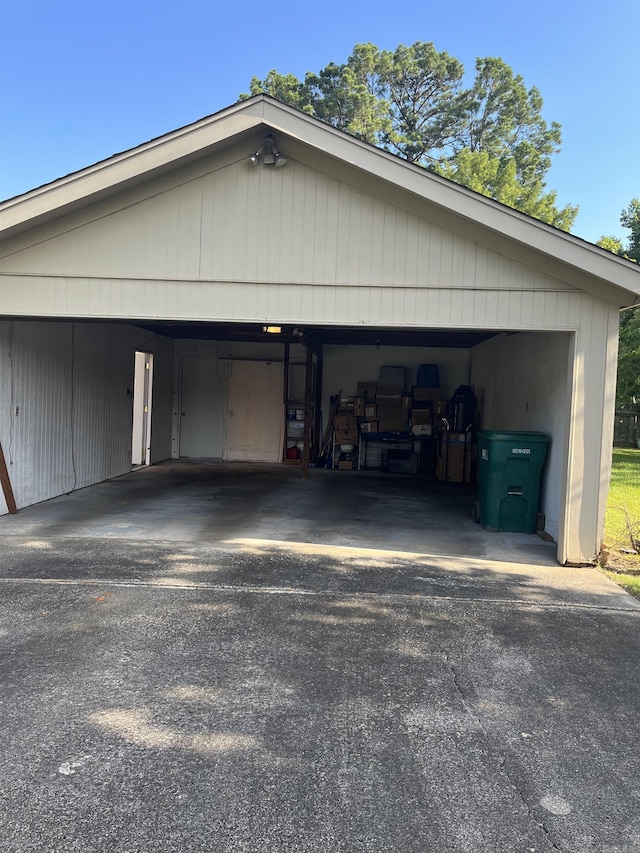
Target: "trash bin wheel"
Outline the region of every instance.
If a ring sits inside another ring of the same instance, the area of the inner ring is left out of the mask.
[[[474,522],[479,523],[480,519],[480,508],[479,501],[477,500],[473,502],[472,511],[472,515]]]

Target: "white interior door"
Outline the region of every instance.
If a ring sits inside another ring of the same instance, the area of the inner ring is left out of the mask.
[[[181,363],[180,392],[180,412],[179,453],[180,457],[221,459],[223,455],[225,383],[218,378],[218,359],[198,358],[182,358]]]
[[[153,362],[153,356],[149,353],[135,351],[133,409],[132,452],[132,466],[150,465],[151,413]]]
[[[283,365],[280,361],[271,363],[234,361],[228,389],[226,432],[226,459],[233,461],[281,461],[284,419],[283,386]]]

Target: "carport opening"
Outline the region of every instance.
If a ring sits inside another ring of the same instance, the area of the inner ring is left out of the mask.
[[[437,435],[439,411],[431,405],[430,424],[420,403],[441,404],[448,418],[450,402],[461,385],[472,389],[475,400],[473,426],[491,430],[543,431],[551,440],[542,480],[540,510],[545,515],[547,533],[557,542],[563,511],[569,428],[571,418],[574,347],[571,333],[458,329],[344,327],[279,325],[277,334],[255,324],[156,321],[64,324],[41,320],[33,337],[33,324],[17,324],[26,341],[39,343],[33,354],[40,367],[38,384],[16,388],[16,396],[29,394],[46,414],[49,401],[59,409],[58,425],[68,414],[68,429],[42,432],[43,439],[57,444],[62,465],[47,472],[50,479],[30,501],[19,498],[26,490],[18,477],[17,506],[24,505],[118,476],[130,468],[173,459],[252,463],[237,468],[237,477],[249,480],[261,463],[277,463],[288,471],[284,483],[322,471],[328,494],[345,490],[348,479],[370,480],[366,491],[383,499],[392,477],[406,483],[407,493],[457,494],[471,519],[473,506],[469,491],[476,491],[473,451],[455,466],[451,447],[447,467],[440,464],[442,438]],[[380,427],[380,412],[363,409],[368,403],[385,408],[376,395],[384,371],[402,369],[402,379],[384,378],[392,389],[394,415],[403,417],[402,429],[390,427],[381,447],[373,430]],[[14,417],[14,447],[27,423],[28,405],[21,404]],[[338,414],[353,419],[346,427],[356,426],[350,439],[335,436]],[[437,366],[439,387],[418,380],[422,365]],[[286,514],[292,503],[280,486],[272,499]],[[356,504],[341,505],[340,519],[358,511]],[[421,401],[415,391],[425,384],[428,399]],[[215,424],[196,421],[213,411]],[[448,421],[457,433],[469,425]],[[73,370],[68,370],[68,355],[74,346]]]
[[[174,340],[172,458],[277,463],[297,467],[303,478],[320,468],[329,468],[336,478],[376,472],[420,478],[427,486],[457,492],[473,514],[469,492],[477,489],[477,450],[475,435],[478,429],[545,432],[551,439],[540,491],[540,517],[547,520],[547,533],[557,540],[561,508],[563,457],[571,414],[569,381],[572,349],[570,333],[460,329],[324,327],[278,324],[276,334],[256,324],[144,323],[144,329]],[[383,488],[384,477],[375,476],[376,488]],[[438,380],[424,380],[433,367]]]

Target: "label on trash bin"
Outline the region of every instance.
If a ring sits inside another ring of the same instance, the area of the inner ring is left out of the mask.
[[[517,454],[530,455],[531,453],[531,449],[529,448],[512,448],[512,452],[513,454]]]

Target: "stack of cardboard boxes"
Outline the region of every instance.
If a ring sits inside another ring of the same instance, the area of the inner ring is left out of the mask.
[[[358,427],[358,418],[352,414],[337,413],[335,417],[334,425],[335,433],[335,443],[338,445],[355,445],[359,442]]]
[[[378,386],[376,393],[376,414],[380,432],[407,432],[409,428],[409,411],[408,399],[403,393],[403,388],[391,386]]]
[[[336,450],[343,445],[358,445],[360,434],[396,433],[405,434],[404,438],[413,441],[413,450],[422,450],[419,456],[433,460],[427,466],[421,464],[421,470],[434,471],[438,479],[450,482],[470,482],[477,458],[475,444],[470,433],[453,433],[446,418],[447,402],[440,387],[413,387],[409,393],[400,387],[367,382],[358,382],[356,397],[344,397],[339,401],[334,421]],[[352,468],[350,461],[342,452],[336,467]],[[410,458],[407,470],[412,468],[414,459]]]
[[[477,444],[473,442],[472,432],[459,433],[444,429],[440,435],[439,448],[436,474],[438,479],[442,481],[468,483],[472,481],[472,471],[476,468],[477,458]]]

